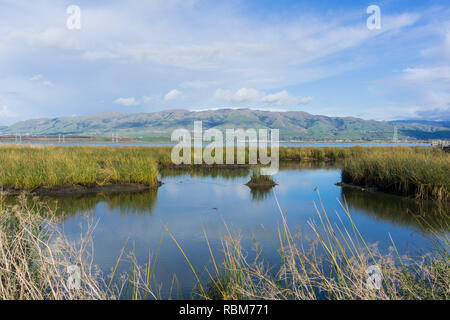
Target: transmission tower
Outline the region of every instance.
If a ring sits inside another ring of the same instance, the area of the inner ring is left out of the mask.
[[[398,130],[396,126],[394,126],[393,142],[397,143],[398,141]]]

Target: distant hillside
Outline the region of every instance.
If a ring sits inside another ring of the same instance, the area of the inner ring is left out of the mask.
[[[447,128],[450,128],[450,121],[439,121],[421,120],[399,120],[395,121],[392,121],[392,123],[405,124],[422,124],[434,126],[439,126]]]
[[[125,114],[119,113],[102,113],[85,116],[75,117],[47,118],[22,121],[8,127],[0,128],[0,133],[5,134],[19,133],[24,134],[67,134],[101,136],[109,136],[115,132],[124,137],[169,137],[174,129],[182,127],[192,129],[194,120],[202,120],[204,129],[211,128],[279,128],[281,139],[295,139],[312,140],[327,139],[338,140],[342,139],[383,140],[392,140],[395,125],[397,127],[399,139],[450,139],[450,130],[448,125],[426,122],[426,123],[403,121],[391,122],[367,120],[351,117],[331,117],[316,115],[298,111],[284,112],[273,112],[248,109],[222,109],[204,111],[172,110],[150,113]]]

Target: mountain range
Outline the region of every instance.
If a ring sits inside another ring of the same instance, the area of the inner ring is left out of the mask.
[[[150,113],[139,113],[131,114],[108,112],[82,116],[34,119],[25,121],[21,121],[9,126],[0,127],[0,134],[38,134],[43,135],[66,134],[106,137],[116,133],[122,137],[170,137],[172,130],[179,128],[185,128],[192,129],[194,120],[202,120],[204,129],[213,128],[223,129],[228,128],[240,128],[244,129],[253,128],[274,128],[280,130],[280,139],[286,140],[392,140],[396,128],[399,139],[417,140],[432,139],[450,139],[450,122],[410,120],[396,121],[389,122],[385,121],[365,120],[353,117],[331,117],[320,115],[314,115],[300,111],[278,112],[249,109],[223,109],[199,111],[193,111],[177,109]]]

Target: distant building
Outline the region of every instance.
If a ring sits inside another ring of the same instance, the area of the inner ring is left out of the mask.
[[[444,149],[450,148],[450,140],[432,140],[431,145],[433,147],[438,147]]]

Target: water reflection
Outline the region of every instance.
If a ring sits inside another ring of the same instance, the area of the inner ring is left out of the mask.
[[[316,187],[320,190],[321,199],[330,217],[331,223],[340,223],[334,213],[343,214],[338,202],[346,200],[355,223],[368,243],[379,243],[379,249],[386,249],[392,245],[389,234],[393,237],[400,254],[406,253],[413,244],[419,248],[426,248],[426,229],[421,229],[411,213],[422,214],[432,226],[439,227],[447,220],[448,208],[430,203],[418,203],[400,197],[359,191],[354,189],[342,188],[335,185],[340,179],[341,165],[337,163],[300,163],[280,163],[280,171],[273,179],[279,184],[270,190],[250,189],[245,185],[251,174],[251,167],[229,169],[215,168],[161,169],[159,175],[164,184],[157,190],[135,193],[86,195],[81,197],[40,198],[47,206],[56,211],[66,234],[76,240],[87,212],[97,224],[93,235],[95,250],[95,264],[108,273],[115,264],[124,244],[128,244],[127,250],[132,250],[141,264],[148,263],[148,257],[156,252],[164,235],[155,272],[155,281],[162,284],[162,296],[169,294],[173,274],[177,274],[183,294],[188,294],[196,280],[179,249],[166,234],[165,227],[175,236],[196,270],[202,270],[211,263],[209,249],[205,242],[204,227],[213,252],[217,252],[217,263],[220,264],[223,237],[229,234],[224,221],[230,229],[241,231],[243,247],[248,249],[249,259],[252,259],[254,240],[264,251],[264,255],[269,263],[279,263],[279,252],[274,245],[278,236],[278,228],[281,224],[279,210],[274,198],[273,189],[287,218],[287,222],[293,233],[308,241],[314,239],[314,235],[307,222],[318,217],[312,201],[318,202]],[[128,271],[128,265],[119,265],[120,271]]]
[[[249,187],[250,189],[252,201],[258,202],[262,202],[266,200],[272,191],[273,187]]]
[[[365,192],[354,188],[342,187],[342,197],[347,204],[351,212],[358,212],[362,211],[365,215],[371,216],[377,220],[390,222],[400,226],[411,226],[423,231],[427,231],[430,227],[438,231],[447,231],[448,227],[448,214],[450,207],[448,203],[444,203],[427,201],[418,201],[384,193],[379,193]]]
[[[202,177],[215,178],[232,179],[248,177],[252,171],[252,166],[218,167],[180,167],[160,168],[159,173],[161,179],[172,177],[188,176],[191,177]],[[342,164],[338,162],[319,162],[301,163],[290,161],[280,162],[279,171],[296,170],[308,170],[329,169],[331,170],[336,169],[340,169]]]
[[[249,175],[251,166],[246,166],[244,167],[223,168],[219,167],[198,167],[160,168],[159,173],[161,179],[172,177],[188,176],[193,177],[204,177],[215,178],[232,179],[246,177]]]
[[[429,226],[439,231],[448,231],[448,214],[450,207],[449,203],[439,203],[427,201],[416,201],[397,196],[380,193],[365,192],[355,188],[344,187],[340,188],[340,199],[348,205],[350,212],[368,216],[378,221],[382,221],[401,226],[413,227],[425,233]],[[108,212],[114,211],[121,215],[150,215],[158,200],[158,189],[154,189],[141,192],[131,193],[97,194],[85,195],[77,197],[40,197],[39,201],[58,217],[62,219],[74,216],[80,213],[94,213],[99,204],[103,204]],[[251,167],[237,167],[232,169],[216,168],[161,168],[160,173],[160,179],[169,181],[166,192],[173,189],[174,184],[183,184],[183,176],[192,179],[189,184],[206,183],[218,185],[223,181],[230,181],[232,189],[242,185],[248,180],[251,173]],[[310,180],[320,180],[318,170],[340,171],[341,163],[309,163],[281,162],[280,171],[276,178],[279,185],[274,189],[279,193],[287,192],[291,193],[304,188],[305,184],[310,184],[309,188],[314,188]],[[271,201],[272,187],[248,188],[252,202],[259,203]],[[184,192],[188,193],[193,186],[181,186],[174,189],[177,193]],[[322,196],[330,198],[330,202],[336,202],[336,197],[327,190]],[[7,204],[16,204],[20,200],[16,197],[8,197]],[[293,203],[300,201],[300,197],[296,199],[289,195],[286,200]],[[325,182],[330,186],[338,182],[325,177]],[[180,196],[180,200],[195,202],[191,195],[185,198]],[[239,188],[241,194],[245,197],[245,188]],[[219,193],[213,197],[220,197]],[[221,192],[226,192],[225,187]],[[313,174],[317,169],[317,175]],[[29,209],[33,210],[32,204]],[[29,199],[31,204],[33,199]]]
[[[206,178],[230,180],[242,180],[243,177],[247,179],[250,177],[252,170],[252,166],[244,166],[242,167],[233,167],[229,168],[217,167],[198,167],[160,168],[159,172],[161,181],[167,178],[183,177],[198,178]],[[281,162],[279,170],[282,172],[285,171],[293,171],[313,170],[326,169],[331,170],[340,169],[341,165],[339,162],[331,162],[327,163],[323,162],[299,163],[290,161],[292,162]],[[263,202],[268,199],[274,187],[249,187],[252,202]]]
[[[85,195],[77,197],[63,196],[65,197],[53,197],[45,196],[37,198],[37,197],[27,199],[28,203],[32,203],[35,199],[39,201],[41,206],[43,206],[56,215],[57,218],[62,219],[74,216],[80,213],[93,213],[100,203],[104,203],[109,211],[116,211],[123,215],[141,215],[150,214],[157,200],[157,189],[151,189],[146,191],[130,193],[96,194]],[[18,197],[8,197],[6,203],[14,205],[21,201]],[[29,206],[30,210],[38,209],[34,206]]]

